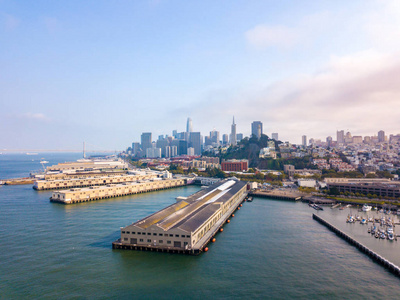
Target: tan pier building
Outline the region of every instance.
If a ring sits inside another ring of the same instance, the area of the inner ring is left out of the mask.
[[[57,202],[67,204],[77,203],[121,196],[141,193],[158,190],[165,189],[187,185],[189,179],[182,177],[183,178],[165,179],[158,178],[145,181],[135,182],[128,182],[120,184],[111,184],[104,186],[93,186],[85,188],[77,188],[66,190],[54,191],[50,199],[53,202]]]
[[[114,249],[146,250],[179,253],[194,254],[199,254],[207,243],[243,201],[247,195],[247,183],[236,179],[225,179],[214,184],[186,198],[182,197],[175,203],[147,217],[121,229],[121,238],[112,244]]]
[[[49,180],[38,180],[34,182],[33,188],[37,190],[63,189],[65,188],[68,189],[76,187],[95,186],[102,185],[123,183],[127,182],[131,182],[139,180],[146,180],[162,176],[159,173],[151,172],[148,173],[139,174],[131,175],[104,175],[100,177],[67,178],[63,179]]]

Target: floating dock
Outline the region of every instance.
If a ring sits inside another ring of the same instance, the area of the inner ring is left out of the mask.
[[[175,178],[173,179],[166,179],[152,180],[137,182],[133,182],[118,184],[111,184],[104,186],[93,186],[86,188],[76,188],[67,190],[55,191],[52,194],[50,201],[65,204],[69,204],[78,203],[110,198],[141,193],[166,189],[188,185],[188,178]]]
[[[325,226],[332,231],[352,245],[381,265],[400,278],[400,268],[396,265],[392,263],[378,254],[362,244],[351,237],[319,216],[314,214],[313,215],[313,219],[317,221],[321,224]]]

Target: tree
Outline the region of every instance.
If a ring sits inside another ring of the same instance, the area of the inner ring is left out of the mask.
[[[331,195],[338,195],[340,194],[338,188],[336,187],[332,187],[330,188],[328,193]]]

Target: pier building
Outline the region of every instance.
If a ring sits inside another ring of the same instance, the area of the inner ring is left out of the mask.
[[[105,186],[93,186],[85,188],[77,188],[58,191],[54,191],[49,201],[67,204],[78,203],[122,196],[147,192],[177,187],[186,185],[191,182],[191,178],[179,177],[181,178],[166,179],[156,178],[145,181],[131,182],[127,182],[119,184],[109,184]]]
[[[231,215],[234,210],[238,207],[247,195],[247,183],[236,179],[225,179],[214,184],[188,197],[178,197],[177,202],[147,217],[121,229],[121,238],[112,244],[114,249],[146,250],[179,253],[194,254],[199,254],[210,240]]]
[[[98,177],[74,178],[67,179],[45,180],[39,180],[35,181],[33,188],[37,190],[63,189],[68,189],[76,187],[99,186],[99,185],[116,184],[120,183],[131,182],[141,180],[145,180],[163,177],[159,172],[150,172],[146,173],[131,175],[109,175]]]
[[[47,167],[46,170],[47,172],[52,171],[66,171],[64,170],[73,171],[78,171],[82,170],[83,171],[113,169],[127,169],[129,165],[121,159],[116,160],[85,160],[74,162],[59,163],[59,164]]]

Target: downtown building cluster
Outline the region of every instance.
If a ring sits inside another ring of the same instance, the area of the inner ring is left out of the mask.
[[[214,129],[207,136],[203,136],[200,132],[193,131],[193,126],[191,118],[188,118],[185,132],[180,132],[173,130],[172,135],[159,135],[156,141],[153,141],[153,136],[151,132],[143,132],[141,135],[141,142],[133,142],[131,146],[127,149],[126,154],[132,157],[143,158],[171,158],[181,156],[199,156],[205,151],[225,151],[228,147],[232,145],[234,146],[244,138],[243,133],[237,133],[235,119],[233,118],[230,134],[220,134],[220,132]],[[263,133],[263,124],[259,121],[254,121],[251,125],[251,135],[259,139]],[[278,133],[272,133],[272,138],[278,141]]]

